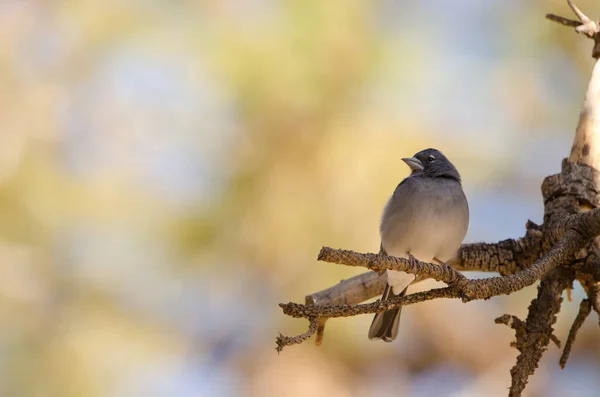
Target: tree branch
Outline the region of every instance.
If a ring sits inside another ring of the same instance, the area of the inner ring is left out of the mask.
[[[529,376],[533,374],[550,341],[554,339],[552,326],[556,320],[556,315],[559,311],[562,300],[562,291],[570,285],[574,276],[567,277],[559,267],[543,278],[538,288],[538,294],[529,307],[529,311],[524,327],[526,331],[525,336],[520,342],[519,354],[516,364],[511,370],[511,384],[509,396],[520,396],[528,382]]]
[[[524,349],[525,341],[527,333],[525,326],[525,322],[521,320],[517,317],[513,315],[505,314],[503,316],[499,317],[494,320],[496,324],[504,324],[511,328],[515,330],[516,340],[509,345],[512,347],[514,347],[520,351]]]
[[[544,198],[544,230],[545,244],[552,244],[563,232],[575,231],[580,235],[584,250],[576,253],[576,259],[584,259],[594,251],[594,244],[588,247],[588,243],[597,233],[597,208],[599,203],[598,184],[598,168],[600,164],[600,127],[598,109],[600,101],[600,64],[596,62],[581,111],[569,159],[563,162],[562,173],[546,178],[542,187]],[[522,343],[516,365],[511,370],[512,383],[510,390],[510,396],[520,396],[526,385],[529,377],[535,370],[552,337],[552,325],[560,308],[562,291],[571,286],[576,273],[566,267],[571,261],[564,261],[565,267],[554,270],[542,279],[538,292],[538,297],[532,301],[527,319],[525,323],[526,337]],[[578,33],[582,33],[595,41],[593,57],[597,59],[600,55],[600,30],[598,25],[579,10],[572,1],[567,1],[581,23],[553,16],[549,19],[571,26],[575,26]],[[564,366],[573,342],[577,328],[575,323],[560,362]],[[584,278],[590,278],[582,272]]]
[[[285,336],[280,333],[276,340],[277,345],[276,350],[279,354],[282,351],[283,347],[295,344],[299,344],[311,337],[317,330],[318,326],[318,321],[316,317],[312,317],[308,319],[310,323],[308,331],[300,335],[292,337]]]
[[[526,236],[519,239],[508,239],[493,244],[483,243],[463,244],[454,258],[448,262],[449,266],[458,271],[498,272],[502,275],[508,275],[516,273],[530,266],[540,255],[542,251],[542,234],[539,227],[532,222],[528,222]],[[372,298],[381,294],[385,284],[385,277],[379,277],[376,272],[369,271],[340,282],[333,286],[306,296],[306,304],[356,304]],[[332,248],[325,248],[326,252],[320,253],[319,259],[328,262],[337,263],[331,255]],[[418,276],[416,282],[423,280],[425,278]]]
[[[513,315],[505,314],[504,315],[495,319],[495,324],[504,324],[515,330],[516,338],[515,342],[511,342],[510,346],[515,348],[520,351],[524,350],[526,342],[527,333],[526,326],[526,322],[521,320],[517,317]],[[561,346],[561,342],[554,334],[550,334],[550,338],[555,344],[559,349]]]
[[[550,14],[546,14],[546,18],[554,22],[556,22],[565,26],[572,27],[578,27],[582,25],[581,21],[577,21],[566,18],[549,13]]]
[[[579,9],[571,0],[566,1],[579,20],[579,22],[552,14],[547,14],[546,18],[550,20],[566,26],[574,27],[576,32],[586,35],[589,38],[594,40],[595,44],[593,52],[593,57],[597,59],[600,54],[599,39],[600,25],[596,22],[592,20],[583,13]]]
[[[305,305],[320,305],[327,304],[331,305],[348,304],[356,304],[381,294],[386,282],[385,277],[380,277],[376,272],[370,271],[340,282],[330,288],[305,296]],[[319,320],[319,324],[315,341],[316,346],[320,346],[323,340],[325,327],[327,318],[321,317]]]
[[[507,239],[494,244],[481,243],[463,244],[454,258],[447,263],[456,270],[463,271],[497,272],[503,275],[514,274],[529,266],[539,257],[542,250],[542,235],[540,227],[528,220],[526,236],[519,239]],[[386,279],[373,271],[369,271],[340,282],[330,288],[305,296],[305,304],[324,305],[357,304],[382,294]],[[326,318],[320,318],[315,343],[319,345],[323,342]],[[426,278],[418,275],[415,282],[420,282]]]
[[[563,352],[559,361],[559,364],[563,370],[564,369],[568,360],[572,347],[579,329],[583,324],[585,320],[590,313],[592,309],[592,305],[589,299],[583,299],[580,305],[579,311],[569,332],[568,338],[564,348]]]
[[[280,302],[279,306],[283,309],[283,314],[296,318],[327,317],[325,318],[348,317],[364,314],[377,313],[393,309],[397,307],[409,305],[429,300],[441,298],[458,298],[459,294],[456,287],[445,287],[398,297],[384,301],[377,301],[369,304],[349,305],[307,305],[290,302],[285,304]]]
[[[460,298],[465,302],[476,299],[488,299],[494,296],[512,293],[531,285],[562,263],[568,263],[576,252],[590,239],[600,234],[600,208],[587,212],[574,215],[557,222],[557,229],[565,233],[555,246],[540,258],[530,267],[510,276],[484,278],[486,279],[469,280],[457,271],[448,266],[443,266],[417,261],[415,267],[407,259],[375,254],[363,254],[345,250],[335,250],[324,246],[319,255],[318,259],[353,266],[360,266],[379,271],[387,269],[405,271],[415,271],[416,275],[435,279],[447,283],[449,287],[431,290],[389,300],[360,305],[324,305],[288,303],[279,305],[285,314],[297,318],[325,318],[353,316],[362,314],[383,312],[397,307],[440,298]],[[284,338],[280,344],[278,339],[278,347],[282,348],[287,344]],[[294,340],[290,344],[300,343],[313,333],[298,342]],[[532,316],[533,302],[529,312]]]
[[[362,314],[383,312],[401,306],[408,305],[428,300],[442,298],[460,298],[465,302],[476,299],[487,299],[493,296],[512,293],[532,284],[548,272],[573,255],[582,243],[578,232],[571,230],[548,252],[529,268],[511,276],[489,278],[474,280],[458,277],[448,267],[418,262],[416,266],[416,274],[428,276],[449,283],[450,287],[435,289],[385,301],[378,301],[370,304],[354,305],[311,305],[291,303],[279,304],[285,314],[297,318],[325,318],[353,316]],[[362,266],[374,269],[387,269],[407,271],[412,270],[412,265],[402,258],[398,258],[373,254],[359,254],[351,251],[335,250],[324,248],[326,253],[332,252],[337,260],[342,260],[349,262],[351,266]],[[577,218],[582,221],[588,218]]]
[[[596,105],[600,100],[600,63],[596,62],[593,69],[592,74],[581,112],[569,160],[571,162],[588,165],[592,167],[597,167],[600,162],[600,142],[597,142],[600,138],[599,130],[600,126],[597,120],[600,116]]]
[[[353,266],[364,267],[377,272],[382,272],[386,270],[398,270],[412,273],[414,271],[415,275],[419,275],[423,278],[432,278],[438,281],[442,281],[447,284],[451,284],[460,280],[464,280],[465,276],[453,268],[447,265],[442,266],[435,264],[418,261],[414,264],[407,259],[390,256],[369,253],[365,254],[347,250],[334,249],[329,247],[323,247],[318,256],[318,260],[331,263],[342,264],[348,266]]]

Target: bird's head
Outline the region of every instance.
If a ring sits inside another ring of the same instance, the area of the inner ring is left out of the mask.
[[[401,159],[410,167],[412,174],[419,173],[424,177],[438,177],[454,179],[460,182],[461,178],[455,166],[439,151],[435,149],[429,148],[416,153],[413,157]]]

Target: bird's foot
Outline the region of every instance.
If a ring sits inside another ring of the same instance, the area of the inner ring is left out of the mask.
[[[439,259],[435,257],[433,258],[434,262],[435,262],[441,266],[446,266],[447,264]]]
[[[449,265],[443,261],[442,261],[436,257],[434,257],[433,259],[433,263],[434,262],[440,266],[444,268],[450,267],[449,266]]]
[[[417,273],[417,268],[418,260],[409,252],[407,252],[408,259],[410,264],[412,264],[413,268],[413,273],[416,277]]]

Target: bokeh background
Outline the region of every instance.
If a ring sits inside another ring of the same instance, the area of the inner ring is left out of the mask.
[[[542,222],[541,182],[546,175],[559,172],[561,159],[567,157],[592,63],[590,41],[543,19],[546,12],[571,15],[564,1],[469,0],[375,1],[268,0],[74,1],[1,0],[0,13],[0,397],[143,396],[505,396],[517,351],[508,347],[514,332],[492,321],[504,312],[524,316],[536,288],[484,302],[433,301],[404,310],[399,339],[392,344],[369,342],[366,336],[371,316],[329,320],[323,346],[316,348],[312,340],[276,355],[274,339],[280,331],[291,336],[305,331],[307,322],[284,317],[276,303],[303,300],[305,296],[361,271],[315,261],[321,245],[371,252],[378,251],[378,222],[385,200],[408,171],[400,159],[428,147],[440,148],[460,168],[471,207],[471,224],[466,241],[494,241],[523,235],[526,219]],[[593,396],[600,390],[600,343],[597,316],[593,313],[582,329],[566,370],[558,369],[559,349],[550,346],[527,390],[527,396]],[[563,342],[583,294],[577,285],[573,302],[565,301],[555,329]],[[579,5],[592,16],[600,15],[598,2],[580,0]],[[435,286],[430,282],[414,286],[414,291]]]

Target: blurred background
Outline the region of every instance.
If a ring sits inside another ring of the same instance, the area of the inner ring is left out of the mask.
[[[520,1],[279,0],[63,1],[1,0],[0,15],[0,397],[143,396],[506,396],[517,351],[509,347],[514,332],[492,321],[506,312],[524,317],[536,287],[485,302],[432,301],[405,309],[399,337],[392,345],[366,339],[371,316],[329,320],[323,346],[317,348],[312,340],[275,354],[275,335],[303,333],[308,323],[282,315],[278,302],[303,302],[306,296],[362,271],[315,261],[321,245],[376,253],[379,217],[388,196],[409,171],[401,159],[429,146],[441,149],[460,169],[471,208],[471,223],[466,242],[492,241],[523,236],[527,219],[542,222],[541,182],[545,176],[559,172],[562,158],[567,157],[592,64],[590,41],[544,19],[545,12],[572,16],[564,0]],[[526,396],[592,396],[600,389],[600,344],[597,315],[592,314],[581,330],[566,370],[558,369],[559,350],[551,344],[527,390]],[[565,300],[555,329],[563,343],[584,293],[577,284],[573,303]],[[579,0],[578,5],[592,17],[600,16],[598,2]],[[435,282],[416,285],[412,291],[433,288]]]

